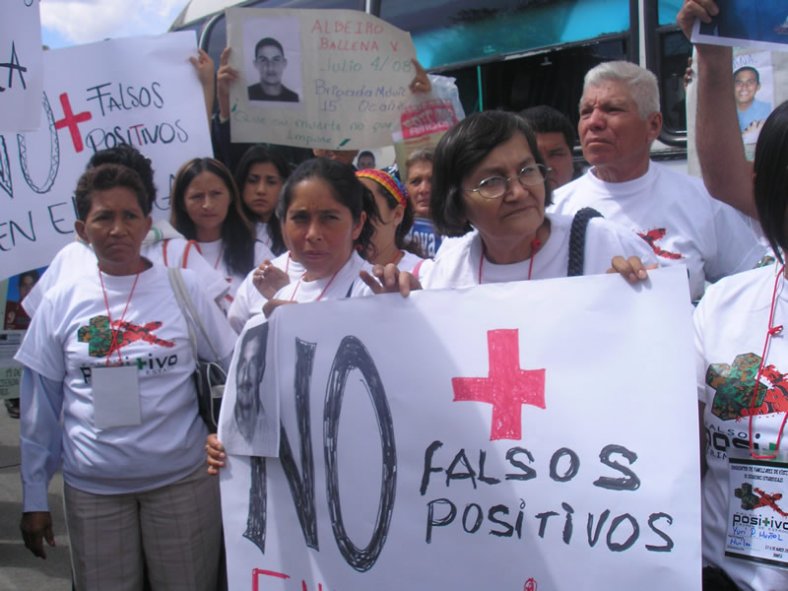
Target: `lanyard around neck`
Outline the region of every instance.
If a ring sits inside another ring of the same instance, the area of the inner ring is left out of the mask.
[[[104,284],[102,271],[98,268],[98,272],[108,319],[111,336],[110,346],[107,354],[106,365],[110,367],[110,355],[113,350],[117,350],[118,358],[118,364],[122,366],[122,356],[117,342],[121,327],[127,312],[139,278],[140,272],[136,274],[127,300],[120,318],[113,330],[113,323],[111,315],[107,292]]]
[[[748,411],[749,418],[748,432],[750,456],[755,459],[776,459],[778,455],[781,441],[788,416],[788,412],[784,413],[780,426],[773,454],[760,454],[755,452],[753,434],[753,417],[757,410],[755,406],[761,384],[761,380],[772,336],[782,333],[783,325],[773,325],[779,285],[784,282],[785,265],[782,265],[775,279],[771,301],[768,323],[762,354],[751,396]]]

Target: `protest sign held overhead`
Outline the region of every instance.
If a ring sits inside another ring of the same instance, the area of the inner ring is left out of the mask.
[[[0,135],[0,279],[47,264],[61,246],[74,239],[74,208],[72,197],[77,181],[90,157],[97,151],[123,144],[132,145],[152,160],[158,194],[152,216],[161,218],[169,215],[169,182],[181,164],[190,157],[210,155],[212,151],[202,91],[193,66],[187,60],[196,53],[194,33],[184,32],[155,37],[128,38],[44,52],[44,92],[33,99],[42,115],[42,127],[35,132]]]
[[[39,107],[43,77],[42,56],[43,50],[42,46],[39,0],[7,0],[0,4],[0,132],[32,130],[37,129],[41,122],[41,111]]]
[[[280,404],[270,404],[270,390],[254,405],[251,393],[228,384],[218,433],[223,442],[255,420],[248,412],[253,406],[266,417],[256,423],[280,423],[278,457],[234,456],[232,445],[221,478],[229,583],[231,589],[510,589],[515,590],[700,589],[700,507],[697,405],[685,270],[679,268],[653,271],[650,284],[634,288],[615,275],[479,286],[475,288],[343,300],[281,307],[260,336],[268,345],[256,347],[265,386],[274,388]],[[561,310],[562,322],[556,324],[554,310]]]
[[[788,48],[788,9],[784,0],[760,0],[756,3],[749,0],[716,0],[719,12],[707,23],[697,21],[693,29],[692,38],[693,43],[702,43],[777,50],[784,51]]]
[[[227,9],[228,41],[231,48],[230,65],[240,73],[242,81],[231,88],[231,134],[233,142],[263,142],[308,148],[337,149],[358,149],[390,145],[392,133],[409,94],[408,85],[415,72],[411,60],[416,55],[410,35],[377,18],[359,11],[335,10],[237,9]]]

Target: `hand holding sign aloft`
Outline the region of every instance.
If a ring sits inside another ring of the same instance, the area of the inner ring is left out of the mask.
[[[222,52],[220,58],[220,65],[217,74],[217,97],[219,105],[219,115],[222,121],[229,119],[230,115],[230,87],[239,79],[239,75],[238,71],[229,65],[229,60],[231,51],[231,47],[226,47]]]
[[[696,116],[696,148],[704,182],[710,194],[715,198],[734,207],[754,219],[758,219],[752,188],[752,166],[745,156],[734,97],[735,91],[732,69],[732,48],[724,46],[696,43],[697,91],[698,102]],[[696,19],[708,24],[720,11],[713,0],[688,0],[679,12],[676,20],[687,39],[691,40],[692,32]]]
[[[677,23],[687,38],[690,39],[695,20],[698,19],[707,24],[711,22],[713,16],[715,16],[720,12],[714,0],[687,0],[682,7],[677,16]]]
[[[202,49],[199,49],[199,53],[197,57],[193,56],[189,58],[190,63],[194,66],[203,91],[208,119],[210,120],[213,109],[213,99],[215,92],[214,67],[214,62],[208,53]]]

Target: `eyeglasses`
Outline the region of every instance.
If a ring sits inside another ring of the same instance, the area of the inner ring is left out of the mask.
[[[261,56],[254,59],[255,63],[260,64],[267,67],[272,65],[275,66],[279,66],[283,64],[285,58],[278,56],[274,57],[270,59]]]
[[[522,168],[516,176],[510,177],[494,176],[483,179],[476,188],[468,190],[477,193],[483,198],[488,199],[496,199],[502,197],[509,189],[511,179],[516,178],[523,187],[534,186],[544,183],[546,174],[552,170],[548,167],[540,164],[532,164]]]

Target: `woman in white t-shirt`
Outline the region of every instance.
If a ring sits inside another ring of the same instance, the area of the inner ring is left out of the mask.
[[[255,145],[245,151],[235,170],[235,179],[241,195],[242,208],[247,218],[254,221],[256,239],[261,242],[277,256],[285,252],[286,248],[282,238],[280,223],[276,213],[276,207],[280,191],[291,171],[289,164],[279,153],[262,145]]]
[[[230,286],[225,303],[228,308],[245,275],[257,264],[267,258],[273,258],[270,250],[255,239],[252,223],[243,212],[238,190],[230,172],[220,161],[210,158],[195,158],[185,163],[176,174],[171,193],[171,222],[174,228],[189,240],[196,240],[201,254],[212,266],[223,274]]]
[[[738,589],[754,591],[788,590],[788,557],[786,539],[788,516],[788,476],[785,429],[788,412],[788,344],[783,326],[788,325],[788,294],[783,254],[788,247],[788,228],[785,221],[788,210],[788,102],[781,103],[765,121],[757,141],[752,173],[743,157],[740,166],[729,171],[741,182],[753,182],[755,204],[764,233],[780,263],[724,278],[707,289],[694,314],[698,395],[702,421],[703,474],[703,533],[704,589]],[[734,116],[726,124],[735,130],[736,121]],[[725,70],[730,77],[730,57]]]
[[[404,271],[411,271],[423,258],[419,246],[407,237],[414,220],[413,208],[405,188],[396,176],[385,170],[371,169],[357,170],[356,175],[371,192],[376,202],[380,215],[380,220],[376,225],[371,250],[364,255],[370,263],[379,265],[394,264]]]
[[[444,236],[462,237],[446,245],[433,260],[427,260],[411,274],[403,273],[396,266],[376,267],[374,272],[384,285],[365,277],[373,292],[396,290],[399,284],[404,292],[411,288],[435,288],[468,287],[485,283],[566,277],[570,272],[570,261],[578,274],[604,273],[610,268],[612,259],[618,256],[614,266],[632,282],[647,276],[643,263],[656,265],[654,254],[645,242],[630,231],[600,218],[591,218],[585,229],[585,239],[575,241],[581,248],[569,249],[573,217],[545,214],[545,207],[550,204],[551,194],[546,179],[547,168],[538,150],[534,133],[523,119],[512,113],[490,111],[474,114],[457,124],[443,136],[434,153],[430,211],[437,231]]]
[[[334,160],[316,158],[303,163],[294,170],[282,190],[277,211],[281,220],[284,238],[294,259],[300,262],[304,270],[302,274],[280,289],[266,304],[264,310],[268,317],[278,306],[352,297],[369,293],[358,273],[371,268],[357,252],[366,252],[370,247],[379,213],[371,194],[357,178],[352,167]],[[209,471],[215,474],[223,464],[223,448],[214,434],[208,437],[208,457]],[[246,333],[264,321],[259,315],[249,320],[238,339],[243,343]],[[235,373],[237,362],[235,358],[228,372]],[[244,400],[237,400],[236,405],[243,405]]]
[[[15,359],[22,364],[20,444],[24,510],[21,527],[25,544],[36,556],[45,557],[44,542],[55,545],[46,493],[53,473],[62,465],[66,519],[70,540],[77,589],[142,589],[144,572],[153,588],[214,590],[218,581],[221,527],[218,487],[202,468],[203,443],[208,431],[199,415],[193,375],[195,362],[188,324],[173,293],[167,269],[140,256],[141,243],[151,226],[150,203],[138,175],[128,167],[106,164],[90,169],[80,178],[75,194],[77,215],[76,230],[95,255],[92,272],[83,272],[72,280],[63,279],[46,292]],[[219,309],[207,298],[192,271],[183,270],[183,280],[210,343],[196,330],[197,351],[208,360],[215,350],[225,365],[229,359],[236,337]]]

